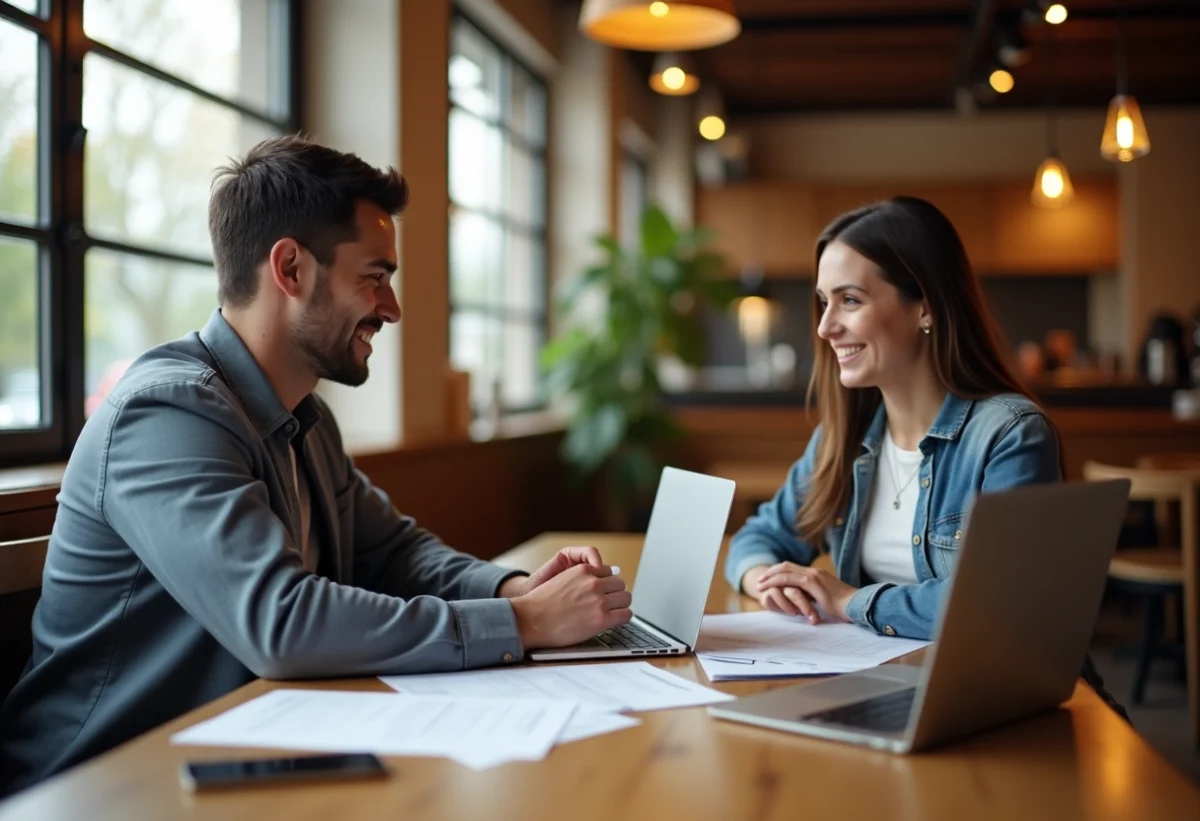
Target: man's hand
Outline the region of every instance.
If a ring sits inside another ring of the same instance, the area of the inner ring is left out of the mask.
[[[506,580],[501,586],[498,592],[499,596],[512,599],[525,594],[566,570],[578,564],[585,564],[598,568],[605,568],[598,550],[592,546],[569,546],[560,550],[540,568],[528,577],[514,577]]]
[[[749,587],[751,580],[757,592],[756,597],[764,608],[793,615],[801,615],[814,625],[822,619],[817,607],[829,617],[847,621],[846,608],[850,600],[858,589],[843,582],[824,570],[801,566],[790,562],[784,562],[765,569],[755,580],[747,578],[744,584]]]
[[[626,589],[622,578],[611,575],[611,568],[582,562],[554,573],[543,583],[530,587],[529,592],[512,600],[521,642],[526,649],[558,647],[579,643],[609,628],[626,623],[633,617],[630,609],[631,595]]]

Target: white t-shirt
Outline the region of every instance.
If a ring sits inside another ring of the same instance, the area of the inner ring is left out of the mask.
[[[897,447],[890,433],[886,431],[878,460],[870,505],[865,520],[861,546],[861,567],[874,581],[902,584],[916,583],[917,579],[913,556],[912,534],[919,491],[919,469],[924,455],[919,451],[905,451]]]

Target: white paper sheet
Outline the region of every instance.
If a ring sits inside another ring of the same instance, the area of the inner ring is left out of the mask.
[[[441,756],[478,761],[542,760],[562,733],[578,705],[570,700],[424,696],[375,693],[278,689],[171,736],[172,743],[224,746],[241,746],[336,752],[369,752],[388,755]]]
[[[596,664],[545,666],[528,666],[449,673],[380,677],[385,684],[402,693],[453,696],[497,696],[534,699],[565,698],[612,712],[655,710],[704,705],[732,699],[733,697],[655,667],[643,661]]]
[[[881,636],[857,625],[841,622],[812,625],[800,618],[766,611],[760,612],[705,616],[696,650],[699,661],[711,680],[815,675],[851,672],[875,666],[928,645],[927,641]]]

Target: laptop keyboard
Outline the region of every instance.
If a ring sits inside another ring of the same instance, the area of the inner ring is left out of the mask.
[[[636,625],[630,623],[612,628],[597,635],[594,640],[609,648],[622,649],[634,649],[665,648],[671,646],[653,634],[640,628]]]
[[[803,716],[802,721],[845,726],[881,732],[901,732],[907,727],[916,688],[899,691]]]

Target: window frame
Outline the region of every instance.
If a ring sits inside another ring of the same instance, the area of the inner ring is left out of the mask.
[[[537,357],[549,337],[550,325],[549,197],[550,185],[550,94],[546,77],[493,35],[459,5],[454,4],[448,31],[448,55],[453,56],[453,40],[456,27],[465,24],[500,54],[505,69],[500,108],[494,118],[485,117],[457,104],[448,86],[447,120],[456,111],[500,132],[502,137],[512,148],[542,163],[541,185],[535,200],[542,216],[540,228],[536,228],[512,219],[502,204],[499,211],[486,207],[461,205],[453,199],[450,189],[453,159],[448,128],[447,135],[447,198],[450,216],[461,211],[493,222],[501,231],[507,252],[509,236],[515,233],[531,241],[541,264],[533,279],[540,291],[533,301],[542,307],[534,309],[515,309],[502,304],[459,303],[455,301],[451,251],[453,242],[449,224],[447,234],[447,350],[452,356],[454,318],[456,313],[474,315],[499,321],[503,330],[513,327],[533,328],[538,335]],[[543,100],[541,129],[543,136],[540,147],[512,129],[509,123],[511,76],[509,65],[514,65],[525,72],[531,82],[540,88]],[[543,384],[539,362],[534,362],[539,396],[531,403],[509,404],[501,400],[500,414],[508,415],[544,410],[549,403],[541,388]],[[503,273],[506,282],[508,275],[506,252]]]
[[[38,130],[37,219],[32,227],[0,218],[0,237],[34,240],[38,247],[39,378],[44,428],[0,430],[0,468],[67,460],[85,422],[85,257],[93,247],[155,260],[213,267],[212,259],[145,244],[89,237],[85,226],[84,169],[86,130],[83,126],[83,61],[90,52],[284,133],[299,131],[301,109],[302,4],[296,0],[268,0],[277,21],[270,34],[281,63],[273,66],[282,85],[273,89],[267,111],[214,93],[108,45],[91,39],[84,30],[84,0],[39,0],[38,13],[33,15],[0,0],[0,20],[38,34],[37,116]]]

